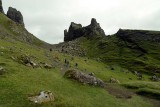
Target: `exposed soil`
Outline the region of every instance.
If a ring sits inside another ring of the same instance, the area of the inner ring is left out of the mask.
[[[119,86],[113,85],[112,86],[109,84],[107,84],[107,86],[105,88],[110,94],[115,96],[117,98],[123,98],[127,99],[132,98],[132,97],[134,94],[134,93],[125,88]]]

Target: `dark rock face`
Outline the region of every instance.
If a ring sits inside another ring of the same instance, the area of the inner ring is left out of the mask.
[[[64,31],[64,41],[71,41],[77,38],[84,36],[90,37],[95,36],[105,36],[105,34],[103,30],[103,28],[102,30],[99,24],[100,23],[97,23],[96,19],[93,18],[91,21],[91,24],[88,26],[84,27],[83,28],[81,24],[77,24],[73,22],[71,24],[67,33],[67,30]]]
[[[23,18],[23,17],[20,11],[17,11],[15,8],[9,7],[9,9],[7,13],[7,17],[20,24],[24,25]]]
[[[82,26],[81,24],[77,24],[73,22],[71,22],[71,24],[69,28],[69,29],[68,33],[66,29],[64,32],[64,41],[69,41],[74,39],[80,37],[81,34],[79,33],[81,33],[80,28],[81,30]]]
[[[132,42],[138,41],[138,42],[143,40],[143,41],[158,42],[159,44],[160,40],[160,32],[159,31],[155,31],[141,30],[131,30],[125,29],[127,30],[121,29],[116,33],[117,36],[122,39],[127,41]]]
[[[3,13],[4,13],[2,4],[2,0],[0,0],[0,12]]]

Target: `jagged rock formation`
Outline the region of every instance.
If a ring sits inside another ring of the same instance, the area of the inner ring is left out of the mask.
[[[89,26],[84,27],[83,28],[81,24],[77,24],[73,22],[71,24],[67,33],[67,30],[64,30],[64,41],[71,41],[75,39],[83,36],[88,36],[86,37],[91,36],[96,36],[94,35],[99,36],[105,36],[104,30],[101,28],[99,23],[97,23],[96,19],[92,18],[91,23]]]
[[[2,4],[2,0],[0,0],[0,12],[3,13],[4,13]]]
[[[9,7],[9,9],[7,13],[7,17],[20,24],[24,25],[23,18],[23,17],[20,11],[17,11],[15,8]]]

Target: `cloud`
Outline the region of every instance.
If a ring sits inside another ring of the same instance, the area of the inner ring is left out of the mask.
[[[119,28],[137,29],[160,30],[160,22],[158,21],[160,18],[160,8],[159,3],[160,5],[160,0],[13,0],[3,0],[4,7],[5,11],[6,11],[9,6],[15,7],[23,13],[24,19],[26,27],[29,31],[39,38],[45,41],[53,44],[54,43],[58,43],[63,41],[63,30],[68,28],[71,22],[81,23],[83,26],[87,26],[90,22],[91,18],[95,17],[105,31],[106,34],[111,34],[116,33]]]

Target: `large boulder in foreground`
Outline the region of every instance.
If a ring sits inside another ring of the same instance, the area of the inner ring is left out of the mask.
[[[99,79],[92,75],[86,74],[82,72],[75,70],[70,70],[66,71],[66,72],[64,76],[68,78],[76,80],[81,83],[86,84],[93,85],[94,86],[98,86],[104,88],[105,87],[105,83],[100,79]]]
[[[4,13],[2,4],[2,0],[0,0],[0,12],[3,13]]]
[[[99,36],[105,36],[105,33],[103,29],[101,28],[99,22],[98,24],[95,18],[92,18],[91,23],[91,24],[85,27],[81,27],[83,26],[81,24],[77,24],[73,22],[71,24],[68,31],[66,29],[64,32],[64,41],[66,42],[71,41],[80,37],[84,36],[88,37]]]
[[[36,104],[40,104],[49,102],[53,102],[55,100],[54,96],[51,91],[42,91],[38,94],[40,95],[32,96],[28,97],[29,101],[30,101]]]
[[[17,11],[15,8],[9,7],[7,14],[7,17],[18,23],[22,25],[24,25],[23,18],[23,17],[20,11]]]

